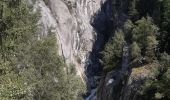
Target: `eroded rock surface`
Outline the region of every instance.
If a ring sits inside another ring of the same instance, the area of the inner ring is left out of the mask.
[[[42,16],[40,21],[39,22],[42,26],[40,32],[42,36],[46,36],[49,30],[49,29],[56,34],[57,42],[58,42],[59,54],[63,56],[68,65],[73,63],[76,67],[78,73],[83,79],[85,71],[84,67],[90,63],[95,62],[95,60],[91,62],[91,59],[97,59],[93,57],[92,58],[88,57],[90,56],[92,52],[99,52],[96,50],[99,50],[101,45],[102,45],[104,39],[102,33],[106,30],[107,24],[108,17],[110,17],[111,7],[110,9],[111,3],[106,3],[111,0],[48,0],[48,3],[46,3],[42,0],[36,0],[36,2],[30,2],[34,4],[34,9],[39,9]]]
[[[35,8],[41,9],[40,10],[42,17],[40,22],[42,25],[42,31],[41,35],[46,35],[46,34],[50,28],[56,33],[57,41],[58,39],[59,52],[62,56],[63,55],[66,60],[67,63],[71,63],[76,64],[74,63],[79,63],[80,66],[84,66],[86,61],[89,56],[89,54],[92,50],[93,45],[96,39],[97,34],[91,24],[95,15],[96,14],[101,11],[101,6],[107,1],[105,0],[49,0],[49,1],[48,5],[44,5],[46,4],[41,0],[37,0],[35,6]],[[99,22],[102,21],[104,27],[104,21],[107,15],[104,15],[104,12],[101,19],[101,16]]]

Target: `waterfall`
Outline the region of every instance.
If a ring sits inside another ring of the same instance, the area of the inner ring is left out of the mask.
[[[126,43],[125,42],[122,49],[123,53],[122,51],[122,57],[121,68],[119,68],[107,73],[106,76],[102,79],[98,89],[99,89],[99,93],[97,97],[98,99],[99,100],[122,100],[121,97],[123,89],[124,85],[125,87],[127,76],[128,78],[129,68],[129,45]]]
[[[122,50],[123,50],[121,66],[120,68],[113,70],[109,72],[104,75],[102,73],[102,67],[99,60],[100,56],[100,53],[111,36],[106,33],[112,32],[118,29],[122,29],[123,26],[128,17],[127,14],[128,0],[118,0],[121,5],[113,5],[111,0],[48,0],[48,4],[45,4],[43,0],[23,0],[31,5],[33,5],[35,10],[39,10],[41,15],[40,21],[39,22],[40,26],[39,37],[44,36],[48,34],[49,29],[56,34],[57,41],[59,54],[64,58],[66,63],[68,67],[71,65],[75,65],[77,73],[81,78],[84,83],[87,84],[88,92],[86,96],[85,95],[85,100],[132,100],[129,95],[134,95],[134,90],[131,94],[131,88],[133,90],[131,86],[138,84],[139,83],[132,82],[134,77],[130,77],[130,73],[128,63],[129,65],[129,44],[125,43]],[[127,89],[130,93],[126,95]]]
[[[86,100],[92,100],[96,98],[94,95],[96,95],[96,89],[92,89],[95,87],[96,88],[98,84],[100,76],[96,75],[98,71],[100,68],[99,62],[98,55],[101,50],[101,49],[104,44],[104,35],[105,31],[109,30],[108,27],[111,18],[111,0],[56,0],[47,0],[49,1],[48,5],[45,4],[43,0],[36,0],[36,3],[34,4],[34,8],[40,10],[40,12],[42,16],[39,22],[40,25],[41,23],[40,30],[41,28],[40,35],[42,36],[46,36],[49,29],[52,29],[52,32],[56,34],[57,42],[59,50],[59,54],[63,56],[66,61],[66,62],[69,67],[69,64],[74,64],[77,71],[77,74],[81,76],[83,81],[85,80],[89,86],[89,91],[92,95],[87,98]],[[87,79],[83,78],[87,75]]]

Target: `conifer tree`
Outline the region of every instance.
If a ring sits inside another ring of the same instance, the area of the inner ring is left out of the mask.
[[[103,56],[102,61],[104,68],[104,70],[109,71],[113,69],[114,68],[118,67],[121,61],[122,53],[123,45],[125,41],[124,40],[124,32],[123,34],[122,30],[119,30],[115,32],[114,37],[110,40],[108,44],[107,43],[103,52],[102,51]]]

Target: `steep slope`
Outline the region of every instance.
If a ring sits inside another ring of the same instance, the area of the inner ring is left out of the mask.
[[[49,0],[48,7],[42,0],[38,0],[35,6],[40,8],[41,13],[42,15],[41,22],[43,26],[42,28],[42,32],[48,31],[49,28],[52,28],[54,33],[55,32],[58,39],[59,53],[64,56],[65,59],[67,63],[72,63],[76,65],[79,65],[83,67],[84,66],[89,54],[92,50],[92,47],[95,40],[96,34],[96,33],[91,25],[92,18],[94,14],[100,11],[101,5],[105,1],[95,0],[81,0],[77,1],[71,0],[73,1],[65,0]],[[83,73],[83,69],[82,67],[82,72],[80,73]],[[41,34],[44,35],[43,33]]]
[[[135,74],[138,69],[127,68],[129,67],[128,58],[129,47],[125,45],[124,48],[128,50],[123,51],[121,63],[117,69],[101,75],[102,71],[101,63],[100,65],[99,60],[100,56],[99,52],[102,51],[103,47],[108,40],[111,38],[115,31],[120,29],[124,31],[124,24],[128,19],[132,19],[132,25],[135,20],[139,19],[142,15],[136,17],[136,11],[139,10],[139,14],[141,13],[140,10],[144,7],[135,9],[135,6],[138,6],[134,0],[134,2],[127,0],[77,0],[79,1],[73,0],[47,0],[45,4],[42,0],[38,0],[35,5],[35,8],[40,8],[42,16],[40,23],[42,24],[42,28],[41,35],[47,35],[43,33],[47,31],[51,28],[52,32],[56,33],[56,37],[58,41],[59,50],[59,54],[63,56],[68,64],[74,64],[77,70],[77,73],[81,76],[82,80],[87,82],[87,84],[89,95],[86,99],[89,100],[93,100],[97,99],[102,100],[106,100],[104,99],[110,100],[114,99],[119,100],[133,100],[131,99],[137,100],[140,89],[143,84],[145,79],[149,78],[149,70],[145,70],[145,66],[141,67],[142,71],[144,68],[144,72]],[[129,41],[126,36],[126,41],[130,45]],[[98,95],[96,98],[96,92],[97,90]],[[99,86],[98,90],[95,88]],[[129,32],[124,32],[125,34]],[[99,84],[100,80],[100,86]]]
[[[110,15],[110,5],[112,4],[107,2],[110,0],[78,0],[80,1],[72,0],[48,0],[48,5],[45,4],[43,0],[37,0],[35,4],[35,8],[40,10],[42,17],[40,21],[40,24],[42,24],[40,33],[42,34],[40,35],[47,35],[43,33],[45,33],[51,29],[56,35],[57,40],[58,40],[59,53],[61,56],[62,54],[65,59],[68,65],[70,64],[74,64],[76,68],[79,75],[81,75],[82,79],[86,79],[85,71],[85,67],[86,67],[94,61],[90,61],[96,59],[95,57],[90,57],[91,53],[98,52],[101,47],[99,46],[103,45],[103,43],[104,39],[102,34],[106,29],[107,31],[107,20],[109,19]],[[88,71],[86,74],[89,73]]]

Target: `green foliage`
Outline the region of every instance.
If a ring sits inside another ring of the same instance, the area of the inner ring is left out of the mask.
[[[27,78],[23,72],[24,68],[28,67],[28,63],[25,62],[23,58],[24,54],[28,47],[27,45],[31,40],[33,35],[31,34],[35,33],[36,29],[36,25],[38,17],[34,13],[30,14],[31,13],[31,9],[27,8],[25,4],[21,3],[21,1],[20,0],[16,0],[14,1],[10,1],[2,2],[1,9],[0,8],[1,12],[0,18],[1,16],[0,23],[0,29],[1,33],[0,38],[0,48],[1,46],[0,53],[0,78],[1,82],[0,85],[1,89],[0,94],[0,99],[5,100],[17,100],[22,98],[32,90],[33,86],[29,84],[27,84]]]
[[[72,74],[76,74],[76,69],[74,64],[71,64],[67,67],[69,67],[69,73]]]
[[[130,33],[134,27],[134,25],[132,21],[131,20],[127,20],[124,25],[124,30],[126,33]]]
[[[161,53],[166,51],[167,52],[169,53],[170,45],[169,39],[170,35],[169,36],[170,30],[169,31],[170,27],[169,29],[170,19],[170,0],[128,0],[128,17],[134,22],[142,18],[143,17],[151,16],[154,20],[154,23],[156,23],[158,27],[159,25],[160,31],[159,37],[158,37],[160,41],[159,45],[160,51]]]
[[[117,30],[119,31],[116,31],[114,37],[107,43],[103,52],[102,51],[103,56],[102,61],[101,61],[104,67],[104,69],[106,72],[111,70],[117,67],[118,67],[121,62],[122,54],[123,45],[125,41],[124,40],[124,35],[122,31],[121,30]]]
[[[147,77],[143,85],[141,99],[144,100],[169,100],[170,98],[170,90],[169,86],[170,78],[170,62],[169,58],[170,58],[168,54],[170,53],[170,34],[169,36],[170,30],[170,0],[129,0],[125,1],[119,0],[113,0],[113,10],[114,14],[113,18],[118,16],[122,14],[122,13],[127,15],[128,20],[124,23],[123,30],[125,34],[125,40],[130,46],[130,61],[129,63],[133,65],[134,63],[134,67],[138,67],[145,64],[147,70],[151,71],[151,72]],[[122,55],[121,56],[122,51],[120,51],[122,40],[120,39],[114,39],[117,37],[115,33],[115,37],[110,40],[106,45],[102,53],[103,55],[101,62],[106,72],[112,70],[116,67],[122,64],[120,64],[120,63]],[[151,64],[152,68],[147,66]],[[164,52],[166,52],[165,54],[159,55]],[[118,18],[118,20],[123,20],[120,18]],[[124,9],[121,8],[123,5]],[[155,63],[156,61],[156,64],[152,64]],[[123,4],[125,3],[126,5]],[[118,44],[120,45],[115,45]],[[160,58],[158,57],[161,56]]]
[[[8,54],[14,53],[13,51],[17,52],[17,50],[20,45],[20,47],[24,46],[21,44],[30,42],[30,40],[33,35],[32,35],[37,29],[37,25],[36,25],[38,20],[37,13],[32,13],[31,15],[31,9],[27,8],[26,9],[26,5],[22,3],[18,3],[21,4],[12,8],[8,7],[5,10],[3,6],[2,12],[3,14],[2,19],[0,23],[1,36],[0,38],[1,42],[0,43],[2,55],[3,57],[1,58],[5,60],[9,58],[6,56],[11,56]],[[6,4],[8,4],[8,2],[4,2],[4,6]],[[7,15],[5,14],[8,13]],[[11,0],[10,2],[12,2]]]
[[[161,53],[161,52],[165,52],[169,53],[169,34],[170,30],[169,26],[170,18],[170,0],[130,0],[128,10],[129,17],[133,22],[137,21],[134,24],[130,21],[129,20],[125,23],[124,28],[125,33],[129,33],[126,35],[128,36],[126,40],[131,38],[130,42],[132,43],[131,46],[131,62],[134,62],[135,59],[137,63],[139,57],[143,57],[146,58],[147,62],[150,63],[157,59],[155,55]],[[170,77],[169,70],[170,64],[169,55],[165,53],[163,55],[162,53],[158,66],[160,63],[159,70],[159,72],[155,71],[151,71],[158,77],[155,77],[151,79],[149,78],[143,86],[144,86],[144,91],[142,96],[142,100],[168,100],[170,99],[169,82],[170,82],[169,75]],[[153,19],[146,17],[146,16],[150,15]],[[160,52],[156,51],[159,45],[159,47]],[[158,69],[155,65],[155,70],[158,70]],[[153,23],[157,24],[157,26],[153,24]],[[138,65],[135,66],[139,66],[139,63]],[[141,18],[140,20],[138,19]],[[159,26],[159,31],[158,29]]]
[[[38,28],[37,27],[37,23],[39,19],[39,14],[32,11],[34,10],[18,0],[10,1],[3,2],[3,7],[0,2],[1,9],[0,7],[1,14],[0,17],[0,48],[1,46],[0,53],[0,99],[3,100],[74,100],[79,97],[78,93],[84,90],[84,86],[78,77],[75,73],[68,73],[63,69],[67,66],[64,63],[62,58],[58,55],[55,37],[53,34],[50,34],[46,37],[39,37],[42,39],[38,40],[37,33]]]
[[[160,10],[159,14],[160,18],[158,21],[159,21],[159,24],[158,24],[160,28],[160,32],[161,30],[159,37],[160,42],[159,45],[161,52],[165,52],[170,53],[169,48],[170,50],[170,34],[169,36],[170,32],[170,26],[169,28],[170,24],[170,0],[162,0],[161,2],[160,0],[159,6]]]
[[[131,56],[132,60],[134,60],[140,57],[141,57],[141,50],[137,43],[135,42],[133,42],[131,46]]]
[[[127,20],[124,25],[123,27],[125,34],[125,40],[129,42],[133,42],[131,41],[132,35],[133,34],[131,34],[134,27],[135,26],[131,20]]]
[[[136,25],[133,30],[132,33],[133,34],[132,39],[133,41],[137,41],[142,49],[143,48],[144,48],[146,44],[145,43],[145,42],[147,38],[147,36],[156,36],[157,32],[158,34],[158,29],[152,22],[151,18],[148,17],[147,19],[145,18],[143,18],[137,21],[136,24]]]
[[[149,84],[147,86],[145,83],[144,88],[144,92],[143,97],[148,100],[158,100],[156,99],[163,100],[169,100],[170,98],[170,84],[169,86],[170,78],[170,55],[169,55],[165,53],[163,54],[162,54],[160,62],[159,73],[157,74],[158,76],[157,78],[152,80],[149,80],[145,81]]]
[[[12,100],[16,100],[22,98],[31,88],[32,87],[28,85],[27,86],[26,81],[24,76],[19,76],[22,74],[17,74],[13,71],[12,71],[11,67],[12,68],[10,65],[10,62],[5,62],[5,63],[0,62],[0,68],[1,72],[0,79],[1,82],[0,87],[0,99],[3,100],[7,100],[11,99]]]
[[[132,30],[131,33],[131,42],[133,43],[132,46],[133,48],[131,49],[135,51],[131,51],[131,55],[132,59],[135,59],[135,54],[138,58],[139,56],[140,55],[144,57],[149,59],[147,59],[148,62],[152,62],[154,60],[155,56],[155,51],[157,47],[158,43],[158,40],[157,42],[156,37],[158,33],[158,29],[152,22],[151,18],[148,17],[147,19],[145,18],[143,18],[137,21],[135,25],[131,24],[127,25],[125,23],[126,27],[125,26],[126,30]],[[131,27],[130,26],[133,26],[133,28]],[[137,54],[138,52],[139,54]],[[143,52],[140,52],[141,51]]]
[[[136,8],[137,4],[136,5],[137,1],[138,0],[129,0],[128,3],[129,3],[128,8],[128,13],[130,18],[133,19],[137,19],[134,17],[137,17],[138,13],[137,8],[136,10],[137,6]]]
[[[152,60],[153,58],[154,60],[155,54],[155,50],[158,44],[158,41],[157,41],[155,36],[148,36],[146,40],[146,47],[145,56]]]

